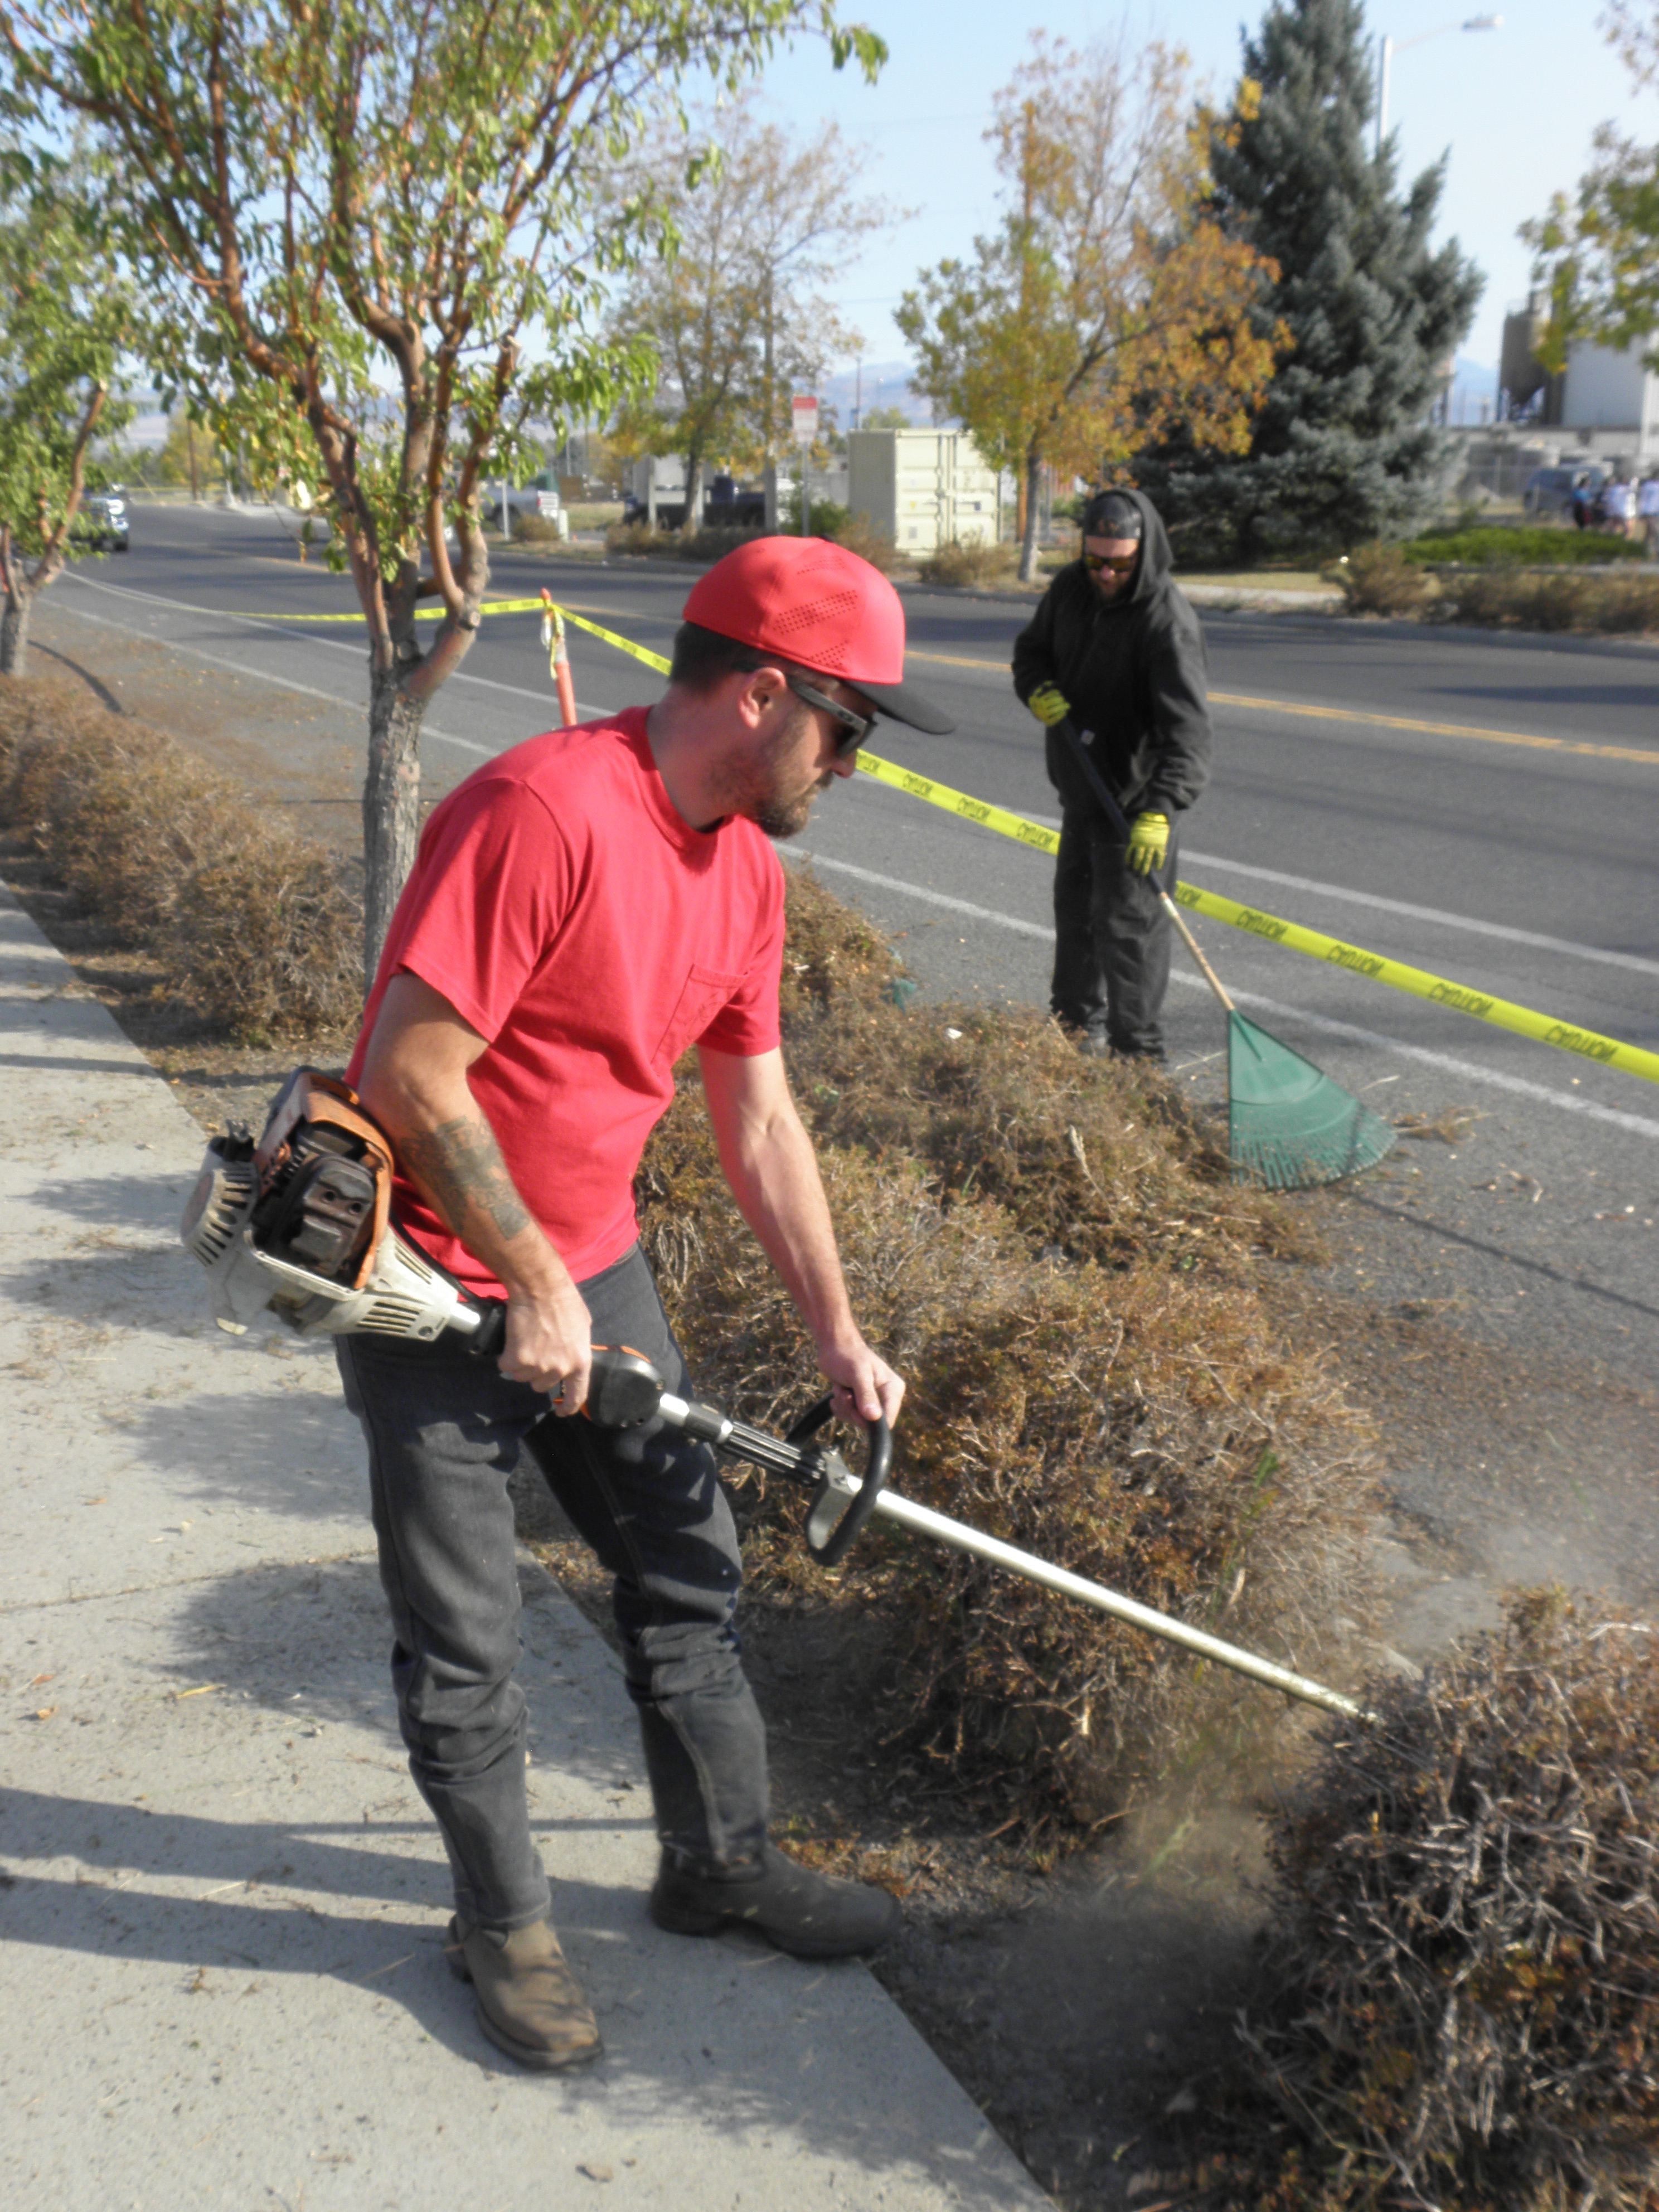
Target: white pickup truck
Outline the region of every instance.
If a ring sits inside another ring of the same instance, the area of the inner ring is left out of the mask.
[[[503,529],[502,504],[512,520],[527,514],[557,521],[564,513],[555,472],[543,470],[521,489],[503,488],[501,484],[484,484],[479,507],[482,519],[487,525]]]

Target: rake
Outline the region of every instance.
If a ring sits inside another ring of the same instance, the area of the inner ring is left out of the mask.
[[[1322,1073],[1314,1063],[1243,1016],[1204,954],[1170,892],[1154,874],[1149,878],[1174,927],[1228,1016],[1229,1150],[1234,1180],[1281,1189],[1304,1188],[1342,1179],[1378,1163],[1395,1145],[1396,1134],[1389,1124]],[[1085,738],[1067,718],[1058,723],[1099,804],[1127,844],[1130,825],[1087,754]]]

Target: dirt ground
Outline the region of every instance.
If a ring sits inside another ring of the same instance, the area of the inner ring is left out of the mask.
[[[1155,1807],[1086,1853],[1057,1862],[1006,1832],[987,1834],[973,1810],[880,1741],[880,1647],[854,1601],[751,1601],[745,1618],[745,1656],[773,1737],[780,1832],[805,1856],[888,1881],[906,1901],[906,1931],[876,1968],[883,1982],[1041,2183],[1068,2212],[1150,2211],[1217,2199],[1193,2192],[1193,2160],[1209,2146],[1207,2099],[1233,2048],[1233,2017],[1249,1995],[1265,1892],[1261,1809],[1224,1801],[1176,1820]],[[1390,1472],[1427,1458],[1515,1498],[1556,1477],[1543,1437],[1597,1435],[1602,1455],[1638,1469],[1651,1463],[1656,1407],[1644,1393],[1495,1349],[1460,1328],[1456,1311],[1411,1297],[1382,1305],[1352,1288],[1387,1231],[1364,1206],[1326,1193],[1302,1200],[1329,1265],[1272,1270],[1268,1291],[1291,1326],[1318,1332],[1351,1396],[1376,1425],[1383,1469],[1375,1551],[1395,1605],[1387,1637],[1418,1656],[1498,1608],[1452,1524],[1422,1509]],[[197,671],[157,647],[69,653],[43,623],[37,668],[84,682],[101,702],[153,720],[343,851],[355,843],[362,723],[356,716]],[[258,1126],[266,1100],[297,1060],[341,1066],[351,1040],[337,1033],[274,1051],[226,1048],[181,1018],[140,957],[111,950],[13,834],[0,839],[0,874],[208,1131],[234,1117]],[[521,1531],[596,1624],[609,1627],[604,1582],[538,1482],[519,1479]],[[277,767],[258,732],[279,723],[285,734]]]

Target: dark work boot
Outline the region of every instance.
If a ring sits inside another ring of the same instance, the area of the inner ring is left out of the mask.
[[[451,1920],[446,1953],[453,1973],[474,1986],[477,2023],[492,2043],[526,2066],[542,2071],[581,2065],[602,2053],[598,2023],[562,1954],[554,1928],[545,1919],[507,1933],[478,1928],[465,1929],[458,1917]]]
[[[873,1952],[895,1933],[902,1918],[896,1900],[876,1886],[836,1879],[812,1871],[788,1857],[768,1842],[760,1860],[718,1872],[697,1873],[683,1869],[665,1852],[650,1899],[651,1917],[667,1932],[709,1936],[727,1926],[748,1927],[764,1936],[780,1949],[799,1958],[826,1959]]]

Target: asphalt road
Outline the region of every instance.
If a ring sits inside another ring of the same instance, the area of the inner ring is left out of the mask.
[[[1185,825],[1183,872],[1194,881],[1360,945],[1650,1049],[1659,1049],[1659,651],[1306,617],[1206,615],[1218,744],[1214,784]],[[1425,1302],[1510,1360],[1613,1393],[1652,1384],[1659,1224],[1659,1091],[1216,924],[1199,924],[1206,948],[1249,1013],[1389,1117],[1474,1115],[1458,1140],[1407,1143],[1350,1204],[1360,1233],[1339,1269],[1348,1286],[1387,1303]],[[231,669],[348,704],[367,697],[361,632],[346,624],[283,630],[282,615],[353,610],[349,584],[297,560],[268,515],[140,506],[129,556],[83,567],[53,589],[56,614],[132,630]],[[800,842],[832,884],[891,930],[928,995],[1047,1002],[1048,865],[1039,854],[861,777],[833,787]],[[1036,727],[1013,700],[1006,672],[1019,605],[914,589],[905,593],[912,673],[958,719],[948,738],[884,727],[878,750],[973,796],[1053,822]],[[1496,1511],[1510,1533],[1480,1554],[1484,1577],[1566,1571],[1659,1593],[1659,1436],[1575,1507],[1545,1494]],[[488,622],[464,668],[434,702],[425,750],[428,789],[438,790],[556,716],[534,617]],[[491,588],[507,597],[539,587],[659,653],[667,649],[690,578],[684,571],[502,555]],[[1224,1027],[1196,976],[1171,992],[1171,1062],[1197,1097],[1224,1097]],[[596,713],[653,696],[657,678],[577,631],[571,653],[580,703]],[[1402,1504],[1427,1517],[1449,1507],[1445,1468],[1396,1470]],[[1470,1444],[1469,1482],[1488,1470]]]

